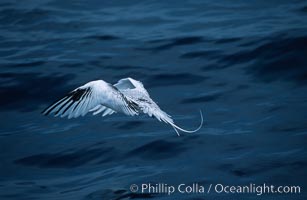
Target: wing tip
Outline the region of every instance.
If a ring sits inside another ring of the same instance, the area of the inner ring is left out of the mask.
[[[50,108],[53,104],[50,106],[49,106],[43,110],[41,112],[42,115],[47,116],[50,114],[49,108],[50,110]]]

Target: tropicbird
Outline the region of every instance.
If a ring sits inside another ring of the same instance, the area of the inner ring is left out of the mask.
[[[201,122],[198,128],[194,130],[186,130],[176,125],[170,115],[160,109],[160,107],[153,101],[141,82],[130,78],[125,78],[120,80],[115,84],[113,85],[102,80],[97,80],[89,82],[77,88],[70,92],[65,96],[48,107],[42,112],[45,115],[54,114],[55,117],[61,117],[76,118],[80,116],[84,116],[91,111],[95,115],[102,113],[102,116],[110,115],[117,112],[132,116],[138,115],[141,113],[147,114],[151,117],[153,116],[159,120],[171,125],[179,137],[180,135],[178,130],[188,133],[192,133],[197,131],[203,126],[203,118],[201,110],[200,111]]]

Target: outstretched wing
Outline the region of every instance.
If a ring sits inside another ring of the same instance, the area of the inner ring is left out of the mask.
[[[200,111],[201,119],[201,123],[199,127],[197,129],[193,130],[186,130],[176,125],[170,115],[160,109],[160,107],[153,101],[141,82],[133,79],[131,78],[125,78],[120,80],[119,79],[118,83],[114,84],[115,87],[124,94],[127,98],[131,99],[131,101],[135,102],[143,113],[148,114],[150,117],[153,116],[159,120],[171,125],[173,127],[179,137],[178,129],[179,130],[189,133],[196,132],[202,127],[203,121],[202,113]]]
[[[69,93],[64,97],[48,107],[43,112],[44,115],[52,114],[63,117],[74,118],[85,115],[89,112],[95,112],[92,114],[97,114],[103,112],[103,116],[117,112],[122,112],[128,115],[134,115],[138,114],[136,105],[125,98],[125,96],[113,86],[101,80],[96,81],[92,81],[82,86],[77,88]]]
[[[101,105],[98,105],[92,109],[90,110],[89,111],[89,112],[93,112],[93,115],[98,115],[96,114],[102,113],[102,116],[110,115],[114,113],[116,113],[116,111],[115,111],[100,104]]]

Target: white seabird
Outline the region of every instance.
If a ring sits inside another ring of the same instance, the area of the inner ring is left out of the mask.
[[[178,130],[188,133],[192,133],[197,131],[203,126],[203,118],[201,110],[200,112],[201,122],[198,128],[194,130],[186,130],[176,125],[170,115],[161,110],[159,106],[152,100],[141,82],[130,78],[125,78],[120,80],[115,84],[113,85],[102,80],[98,80],[89,82],[84,85],[77,88],[69,93],[64,97],[46,108],[42,113],[45,115],[54,114],[55,117],[62,117],[75,118],[86,115],[89,112],[93,112],[93,116],[102,113],[102,116],[110,115],[117,112],[132,116],[137,115],[140,113],[148,114],[150,117],[153,116],[159,120],[171,125],[180,137]]]

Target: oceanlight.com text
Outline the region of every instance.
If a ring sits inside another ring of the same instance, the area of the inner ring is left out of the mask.
[[[265,194],[301,194],[301,187],[293,185],[286,185],[280,186],[265,183],[261,184],[257,184],[251,183],[244,185],[230,185],[218,183],[216,184],[208,184],[206,185],[198,183],[194,183],[188,184],[182,183],[177,185],[164,183],[143,183],[139,184],[134,184],[130,185],[130,191],[134,193],[151,194],[162,194],[171,195],[176,193],[187,194],[213,194],[211,193],[220,194],[254,194],[258,196]]]

